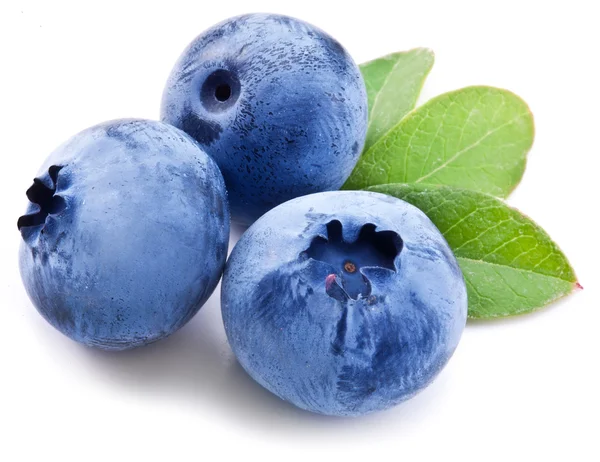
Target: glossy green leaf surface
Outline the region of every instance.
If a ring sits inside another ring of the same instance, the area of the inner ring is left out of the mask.
[[[373,144],[395,125],[409,112],[414,108],[426,78],[434,64],[434,55],[431,50],[424,48],[418,48],[409,51],[394,53],[363,64],[360,67],[366,86],[368,98],[369,116],[368,128],[364,151],[368,150]]]
[[[453,186],[505,197],[514,189],[521,179],[525,168],[526,156],[532,145],[534,136],[533,117],[524,101],[508,90],[482,86],[465,88],[438,96],[408,114],[384,136],[363,153],[357,165],[342,189],[360,189],[379,184],[398,183],[417,183]]]

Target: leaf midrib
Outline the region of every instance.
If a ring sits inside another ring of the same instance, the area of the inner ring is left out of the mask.
[[[374,119],[373,114],[375,114],[380,95],[382,94],[384,89],[388,83],[389,80],[399,64],[400,64],[401,60],[397,58],[395,63],[386,77],[384,81],[376,95],[370,113],[370,119],[367,126],[367,133],[369,133]]]
[[[483,264],[493,266],[495,267],[508,268],[521,272],[525,272],[549,278],[558,280],[572,284],[574,284],[577,282],[571,280],[556,276],[552,276],[544,273],[536,272],[536,271],[518,267],[489,262],[484,260],[470,258],[456,255],[457,260],[463,260],[478,264]]]
[[[465,153],[475,148],[480,144],[487,138],[498,131],[512,124],[527,114],[526,112],[519,114],[510,120],[499,126],[487,131],[483,136],[473,143],[458,151],[450,158],[443,163],[439,166],[425,175],[413,181],[416,183],[419,183],[423,180],[430,177],[453,162],[459,157]]]

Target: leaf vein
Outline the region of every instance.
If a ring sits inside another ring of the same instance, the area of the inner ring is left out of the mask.
[[[386,77],[380,88],[375,98],[370,112],[372,116],[376,111],[380,95],[382,94],[389,80],[398,66],[403,60],[398,58],[396,62]],[[371,116],[367,126],[367,134],[371,128],[372,122],[376,117]]]
[[[477,264],[481,264],[501,267],[504,268],[510,268],[522,272],[524,272],[546,277],[559,280],[564,282],[573,283],[573,281],[557,276],[554,276],[543,273],[540,273],[535,271],[517,267],[484,261],[461,256],[457,256],[457,260],[463,260],[471,262]]]
[[[427,178],[430,177],[454,161],[466,152],[470,151],[479,145],[487,138],[493,134],[507,126],[512,124],[528,113],[520,113],[520,114],[506,122],[493,129],[487,131],[485,135],[484,135],[476,141],[462,149],[458,151],[450,158],[439,166],[434,169],[427,174],[415,180],[414,182],[418,183]]]

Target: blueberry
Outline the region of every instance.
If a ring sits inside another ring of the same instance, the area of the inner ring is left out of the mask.
[[[158,340],[177,330],[193,316],[213,291],[221,275],[227,252],[229,232],[229,215],[224,182],[217,166],[187,134],[166,124],[142,120],[121,120],[109,122],[84,130],[59,147],[46,161],[27,193],[29,204],[26,214],[17,220],[22,239],[20,250],[20,271],[26,290],[33,303],[46,320],[67,336],[86,345],[115,350],[131,348]]]
[[[234,248],[226,266],[222,286],[222,313],[229,343],[242,366],[260,384],[283,399],[303,409],[330,415],[359,415],[388,408],[409,398],[429,384],[449,360],[458,343],[465,325],[467,312],[466,290],[461,271],[446,241],[430,220],[418,208],[398,199],[372,192],[341,191],[315,194],[291,200],[266,213],[247,230]]]
[[[358,67],[342,46],[325,32],[300,20],[278,15],[252,14],[230,19],[215,26],[196,38],[184,52],[172,71],[164,92],[162,104],[162,120],[182,129],[195,138],[216,161],[221,169],[228,189],[232,218],[236,223],[249,224],[272,207],[298,196],[340,188],[350,174],[361,152],[366,134],[367,116],[366,89]]]

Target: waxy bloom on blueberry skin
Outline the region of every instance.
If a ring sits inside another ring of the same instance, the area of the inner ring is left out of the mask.
[[[254,379],[273,393],[303,409],[329,415],[359,415],[388,408],[409,398],[429,384],[446,364],[457,346],[466,322],[467,312],[466,287],[458,264],[441,233],[419,209],[399,199],[372,192],[345,191],[314,194],[288,201],[267,213],[249,228],[236,245],[227,263],[222,284],[222,313],[228,339],[239,362]]]
[[[312,193],[339,189],[352,172],[364,145],[367,125],[367,99],[365,85],[358,67],[340,43],[318,28],[297,19],[279,15],[251,14],[226,20],[203,33],[188,46],[173,69],[163,94],[161,119],[182,129],[195,138],[216,161],[221,169],[227,186],[233,221],[248,225],[269,209],[289,199]]]
[[[178,329],[194,315],[214,290],[221,275],[226,258],[229,234],[229,215],[224,182],[217,166],[187,134],[169,125],[152,121],[128,119],[109,122],[84,130],[59,147],[45,162],[27,193],[30,202],[26,214],[17,220],[22,239],[20,251],[20,270],[27,293],[38,310],[53,326],[72,339],[90,346],[118,350],[139,346],[161,339]]]

